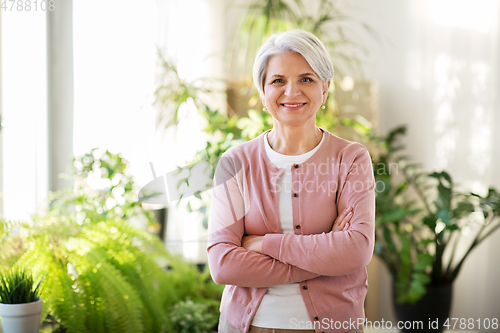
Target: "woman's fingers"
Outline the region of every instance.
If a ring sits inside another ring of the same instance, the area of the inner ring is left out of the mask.
[[[351,208],[345,208],[341,213],[336,219],[334,225],[336,224],[338,226],[342,223],[344,219],[350,211]]]
[[[262,242],[263,236],[251,235],[246,235],[242,237],[242,244],[241,246],[247,250],[255,251],[256,252],[260,253],[261,251]]]
[[[241,246],[245,248],[249,247],[249,246],[252,242],[252,240],[256,237],[258,237],[255,235],[246,235],[242,237],[242,244]]]
[[[332,228],[332,231],[343,231],[347,230],[348,226],[346,228],[346,226],[352,217],[353,213],[352,212],[352,207],[349,208],[344,210],[336,219]]]
[[[346,216],[346,210],[345,210],[339,215],[338,215],[334,222],[332,229],[332,231],[339,231],[345,216]]]
[[[352,211],[350,211],[344,218],[341,225],[339,226],[338,230],[343,231],[347,230],[349,226],[349,221],[350,221],[353,214],[352,215]]]
[[[351,212],[346,216],[345,220],[344,218],[345,223],[342,229],[339,230],[345,231],[349,229],[350,225],[350,223],[349,223],[353,215],[353,213]]]

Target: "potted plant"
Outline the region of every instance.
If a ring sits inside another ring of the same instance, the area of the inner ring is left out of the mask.
[[[450,310],[453,284],[468,254],[500,227],[500,193],[491,187],[484,196],[459,188],[446,171],[427,173],[421,171],[418,164],[409,163],[408,158],[396,153],[404,147],[399,144],[399,137],[405,133],[405,127],[400,127],[390,133],[384,141],[385,151],[379,155],[375,170],[377,185],[376,208],[376,239],[375,252],[384,262],[393,278],[395,309],[399,320],[416,320],[405,316],[408,314],[421,315],[426,324],[430,318],[438,323],[436,331],[442,331]],[[467,229],[473,236],[471,240],[462,232]]]
[[[42,328],[51,326],[51,331],[86,332],[173,332],[171,313],[176,304],[188,298],[211,305],[209,310],[218,316],[218,308],[212,305],[219,303],[222,292],[221,287],[214,283],[207,271],[201,272],[196,267],[169,253],[159,238],[150,227],[148,214],[137,201],[139,187],[129,173],[127,161],[119,155],[108,152],[101,154],[94,150],[74,160],[76,185],[72,190],[50,194],[47,211],[33,217],[30,222],[11,222],[0,219],[0,270],[15,266],[30,267],[35,275],[45,275],[41,295],[44,301],[42,317],[47,319]],[[98,188],[90,186],[91,181],[103,185]]]
[[[43,305],[40,295],[42,280],[36,281],[30,270],[22,268],[18,266],[5,272],[0,275],[0,316],[4,333],[38,333]]]

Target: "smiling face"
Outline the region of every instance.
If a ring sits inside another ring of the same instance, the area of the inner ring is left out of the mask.
[[[289,53],[273,55],[268,61],[266,77],[264,83],[264,90],[263,103],[273,117],[276,124],[277,121],[281,125],[296,126],[300,126],[310,122],[315,123],[315,116],[317,111],[326,100],[328,93],[329,81],[326,85],[313,70],[307,61],[298,53],[293,52]]]

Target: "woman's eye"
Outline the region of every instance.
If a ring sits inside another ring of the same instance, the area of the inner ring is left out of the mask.
[[[312,82],[314,81],[310,78],[306,77],[302,79],[304,80],[302,81],[307,82]]]
[[[276,80],[272,81],[272,84],[277,83],[281,83],[284,81],[281,79],[274,79]]]

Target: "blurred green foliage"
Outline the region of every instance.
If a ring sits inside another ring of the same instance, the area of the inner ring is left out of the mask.
[[[213,316],[218,316],[218,308],[211,305],[219,303],[223,288],[213,282],[208,271],[200,272],[196,266],[168,253],[159,238],[146,230],[130,223],[132,219],[141,217],[146,221],[152,218],[137,202],[137,187],[128,171],[128,163],[119,155],[106,152],[99,156],[95,150],[74,160],[75,172],[75,191],[52,193],[45,212],[33,216],[33,220],[28,222],[0,221],[0,271],[16,266],[30,267],[35,275],[44,275],[44,287],[41,294],[44,304],[43,317],[48,316],[49,325],[61,332],[175,332],[170,315],[176,304],[187,299],[208,304]]]
[[[422,171],[419,164],[410,162],[409,157],[399,153],[405,148],[401,143],[401,136],[405,133],[406,127],[400,127],[390,132],[382,142],[382,150],[376,162],[375,177],[377,183],[376,210],[376,239],[375,252],[385,263],[394,279],[397,299],[398,303],[416,303],[426,292],[426,284],[451,284],[457,276],[466,258],[473,249],[500,227],[500,193],[491,187],[485,196],[463,190],[457,189],[450,175],[446,171],[429,173]],[[466,230],[475,234],[470,242],[464,235]],[[466,248],[463,252],[458,248]]]
[[[210,310],[211,307],[218,307],[218,304],[209,304],[205,302],[194,302],[190,299],[187,299],[176,304],[171,314],[172,325],[175,332],[180,333],[204,333],[214,331],[216,330],[219,317],[214,316],[214,310]]]

